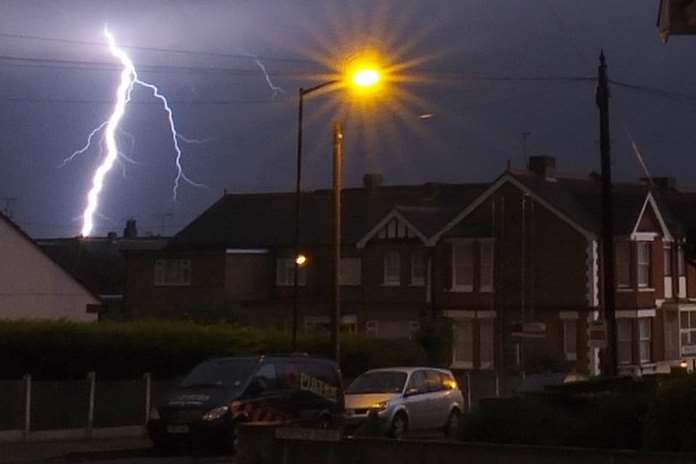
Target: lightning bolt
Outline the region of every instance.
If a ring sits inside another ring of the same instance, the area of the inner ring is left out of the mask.
[[[268,72],[265,66],[258,57],[252,54],[248,54],[249,57],[252,58],[257,65],[261,70],[269,87],[273,92],[274,99],[278,94],[285,93],[284,89],[280,87],[275,85],[272,81]]]
[[[103,189],[105,176],[113,167],[116,161],[120,158],[130,162],[135,162],[119,151],[116,138],[116,132],[125,113],[126,107],[130,100],[134,86],[138,85],[148,88],[154,97],[160,100],[167,115],[173,143],[176,154],[175,161],[177,172],[174,182],[172,199],[176,200],[178,189],[182,180],[196,187],[207,187],[195,182],[185,175],[181,162],[182,152],[178,142],[179,138],[189,143],[195,143],[177,133],[172,110],[165,96],[161,94],[157,86],[140,79],[133,63],[126,53],[118,47],[112,35],[105,26],[104,31],[110,52],[121,63],[122,67],[119,84],[117,88],[114,107],[109,119],[98,126],[89,134],[86,144],[63,161],[61,167],[89,149],[93,138],[99,131],[104,131],[103,137],[106,147],[106,156],[95,172],[92,181],[92,186],[87,195],[87,205],[83,213],[83,222],[81,233],[85,237],[91,234],[94,225],[93,218],[98,207],[100,194]]]

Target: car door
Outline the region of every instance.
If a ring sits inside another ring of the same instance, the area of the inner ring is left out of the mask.
[[[446,419],[447,410],[446,399],[443,395],[443,389],[442,380],[439,372],[434,370],[425,370],[425,381],[427,392],[423,397],[423,401],[427,404],[427,413],[425,418],[426,422],[426,428],[430,429],[437,428],[444,424]]]
[[[426,379],[424,370],[418,370],[411,373],[407,385],[403,402],[408,414],[410,430],[420,430],[428,427],[428,416],[427,395],[428,393],[425,381]]]

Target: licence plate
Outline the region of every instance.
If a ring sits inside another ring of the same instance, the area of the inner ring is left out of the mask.
[[[181,434],[188,433],[190,428],[186,425],[170,425],[168,426],[167,427],[167,432],[170,433],[177,434]]]

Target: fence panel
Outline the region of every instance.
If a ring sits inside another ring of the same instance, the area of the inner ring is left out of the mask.
[[[24,410],[25,406],[24,381],[0,381],[0,430],[20,430],[24,428]]]
[[[32,430],[42,430],[84,428],[87,424],[87,420],[89,404],[89,384],[87,380],[79,380],[77,381],[35,381],[32,385],[32,405],[31,418]]]
[[[100,382],[97,374],[97,379],[95,391],[95,408],[94,427],[113,427],[145,424],[145,380],[121,381],[106,381]]]

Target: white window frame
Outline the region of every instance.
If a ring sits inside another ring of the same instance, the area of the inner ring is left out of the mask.
[[[479,241],[479,287],[480,285],[479,291],[483,293],[489,293],[493,292],[494,286],[495,245],[494,239],[483,239]],[[484,248],[489,249],[489,263],[484,267],[484,256],[485,258]],[[484,276],[486,275],[488,279],[488,283],[484,284]]]
[[[638,321],[639,343],[639,358],[641,364],[652,362],[652,324],[653,318],[639,318]],[[645,349],[647,345],[647,351]]]
[[[473,292],[474,286],[475,260],[475,241],[472,239],[458,239],[451,242],[452,254],[451,260],[452,272],[452,292]],[[458,257],[457,249],[461,247],[468,247],[470,251],[469,257],[470,272],[469,279],[470,283],[457,283],[457,255]]]
[[[617,358],[618,364],[623,365],[632,364],[633,360],[633,318],[622,318],[620,319],[616,319],[617,329]],[[622,351],[621,344],[628,345],[628,359],[622,359],[621,356]],[[628,331],[622,330],[622,326],[625,330],[626,326]]]
[[[401,286],[401,271],[400,254],[396,251],[389,251],[384,255],[383,264],[383,286]],[[394,267],[391,271],[397,271],[390,275],[390,266]]]
[[[425,258],[425,251],[422,249],[416,249],[411,255],[410,278],[410,286],[424,286],[425,284],[426,267]],[[415,270],[419,270],[422,272],[420,274],[416,273]]]
[[[692,355],[696,354],[696,308],[691,309],[680,309],[679,313],[680,351],[681,355]],[[686,324],[683,323],[683,315],[686,315]],[[687,343],[683,342],[686,337]]]
[[[294,259],[290,258],[277,258],[276,263],[276,286],[283,287],[294,286],[294,275],[296,264]],[[298,286],[306,286],[307,280],[307,264],[298,267],[299,272],[298,275]]]
[[[562,319],[563,331],[563,351],[566,360],[571,361],[577,360],[577,352],[578,318],[568,318]],[[569,341],[571,344],[572,350],[569,349]]]
[[[153,281],[155,287],[174,286],[190,286],[192,278],[192,263],[191,259],[181,259],[164,258],[160,259],[156,259],[154,265],[154,274]]]
[[[360,286],[362,277],[361,273],[362,265],[361,257],[341,257],[340,282],[341,286]]]
[[[637,284],[639,288],[650,288],[652,280],[651,272],[652,264],[652,258],[651,254],[652,248],[651,246],[652,242],[646,241],[636,242],[636,252]],[[646,281],[642,281],[643,277],[645,277]]]

